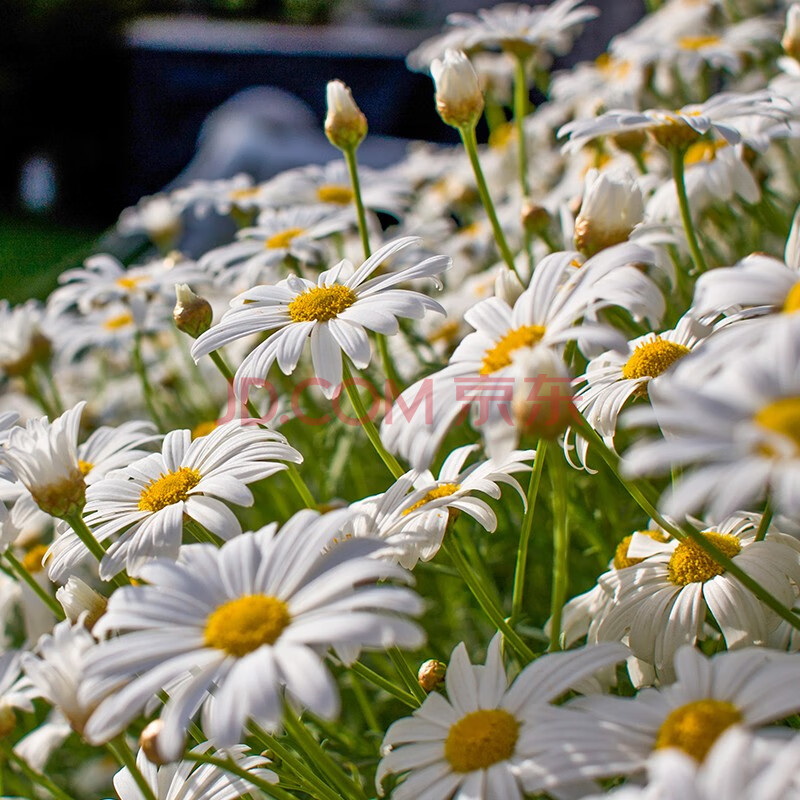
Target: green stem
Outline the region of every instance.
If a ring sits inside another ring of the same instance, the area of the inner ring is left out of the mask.
[[[6,551],[5,556],[11,567],[18,577],[22,579],[48,608],[52,611],[59,620],[63,620],[66,616],[64,611],[60,604],[41,586],[38,583],[25,567],[14,555],[10,549]]]
[[[203,763],[215,766],[249,783],[274,800],[295,800],[293,795],[268,782],[262,778],[244,769],[231,760],[225,759],[204,753],[188,752],[183,756],[184,760],[199,763]]]
[[[293,777],[301,786],[302,790],[312,797],[317,797],[321,800],[342,800],[339,796],[331,789],[309,765],[315,763],[311,761],[308,765],[301,757],[275,737],[267,733],[258,726],[251,722],[249,726],[260,743],[280,758],[286,768],[293,773]]]
[[[349,147],[342,151],[344,155],[349,175],[354,198],[358,222],[358,227],[365,259],[369,258],[371,254],[366,217],[366,214],[360,187],[355,147]]]
[[[302,501],[307,508],[316,509],[317,505],[313,495],[300,474],[295,464],[287,462],[287,473],[291,481]],[[211,359],[228,384],[234,386],[234,374],[223,358],[222,353],[218,350],[209,353]],[[260,419],[260,414],[254,403],[248,398],[246,404],[248,412],[252,418],[256,420]]]
[[[510,621],[512,625],[518,621],[522,614],[524,590],[527,567],[527,560],[534,516],[537,498],[547,450],[542,440],[537,445],[535,458],[530,477],[527,495],[527,508],[522,524],[517,552],[512,595],[512,611]]]
[[[142,334],[137,331],[134,336],[134,342],[132,352],[133,365],[141,384],[145,402],[149,413],[159,430],[163,432],[166,429],[155,404],[153,389],[148,377],[147,372],[142,353]]]
[[[12,747],[6,742],[1,742],[0,747],[6,759],[17,766],[24,775],[33,783],[43,788],[58,800],[73,800],[73,798],[59,787],[45,775],[33,769],[23,758],[13,751]]]
[[[48,418],[52,420],[58,415],[54,413],[54,409],[47,400],[37,383],[36,378],[32,370],[30,370],[24,374],[24,381],[26,393],[37,403]]]
[[[130,750],[125,739],[124,734],[123,733],[105,745],[120,765],[127,768],[145,800],[158,800],[149,784],[146,780],[136,764],[136,758]]]
[[[386,450],[381,441],[378,431],[366,410],[356,385],[353,380],[347,359],[343,356],[343,367],[344,387],[354,411],[361,425],[372,445],[386,466],[397,480],[404,474],[404,470],[394,456]]]
[[[393,682],[379,674],[360,662],[355,662],[348,667],[354,674],[363,678],[379,688],[384,690],[393,697],[411,708],[417,708],[419,705],[414,695],[399,688]]]
[[[44,377],[46,383],[49,387],[53,402],[53,407],[55,415],[60,415],[63,411],[64,408],[62,399],[53,376],[52,371],[49,366],[38,364],[38,369]]]
[[[208,530],[202,525],[195,520],[185,517],[184,526],[186,530],[193,538],[202,543],[209,543],[218,548],[224,545],[225,540]]]
[[[524,121],[528,112],[529,98],[525,59],[523,55],[515,55],[514,60],[514,122],[517,136],[518,154],[518,170],[521,190],[524,197],[528,197],[530,193],[527,152],[524,128]]]
[[[551,606],[551,614],[550,651],[557,651],[561,649],[561,630],[562,612],[566,599],[568,577],[569,527],[568,523],[567,484],[565,472],[566,466],[563,460],[557,457],[550,459],[553,495],[552,493],[554,529]]]
[[[427,695],[418,682],[417,677],[410,668],[402,652],[395,645],[387,650],[388,655],[399,675],[419,704],[423,702]]]
[[[700,247],[692,218],[685,184],[684,163],[685,149],[680,147],[671,147],[670,153],[672,172],[678,199],[681,218],[696,271],[701,273],[706,271],[708,267]]]
[[[483,587],[475,577],[466,560],[455,541],[446,537],[443,542],[442,549],[447,553],[467,586],[488,618],[504,636],[509,645],[525,664],[535,660],[535,655],[505,619],[500,609],[493,603]]]
[[[371,731],[376,734],[383,736],[384,730],[378,721],[365,690],[358,675],[353,671],[350,675],[350,683],[352,690],[366,723]]]
[[[756,534],[755,541],[763,541],[767,533],[773,517],[773,511],[769,499],[767,499],[762,517]]]
[[[464,126],[459,129],[460,136],[470,161],[475,178],[480,198],[490,221],[496,242],[504,262],[517,276],[522,281],[516,269],[513,256],[508,245],[496,214],[480,163],[474,126]]]
[[[678,527],[661,515],[657,508],[657,493],[654,488],[643,482],[628,481],[621,475],[619,467],[619,456],[608,448],[600,437],[582,417],[578,427],[582,435],[590,444],[595,446],[601,457],[617,479],[642,509],[667,532],[680,541],[690,540],[741,583],[765,605],[796,629],[800,631],[800,617],[784,605],[697,530],[688,524]]]
[[[106,553],[106,549],[105,545],[96,539],[86,524],[80,512],[78,512],[64,518],[81,541],[96,559],[98,563],[102,561]],[[122,575],[118,575],[111,579],[116,585],[121,586],[130,582]]]
[[[307,729],[301,719],[297,718],[291,710],[287,708],[284,714],[284,724],[289,734],[309,761],[317,766],[341,794],[343,798],[351,800],[368,800],[362,788],[350,778]]]

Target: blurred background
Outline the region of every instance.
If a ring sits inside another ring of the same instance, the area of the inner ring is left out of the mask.
[[[0,44],[0,294],[14,301],[48,292],[58,271],[80,262],[100,233],[116,220],[121,209],[145,195],[198,178],[222,178],[245,170],[261,181],[289,167],[315,162],[324,163],[337,155],[322,134],[326,82],[334,77],[346,81],[369,121],[370,135],[359,152],[361,162],[378,167],[400,159],[409,138],[448,142],[452,133],[435,114],[430,77],[408,71],[403,60],[410,50],[440,29],[447,14],[494,5],[486,0],[3,0]],[[598,56],[614,34],[628,27],[643,14],[642,0],[591,0],[603,10],[600,19],[590,24],[570,55],[556,63],[557,68]]]

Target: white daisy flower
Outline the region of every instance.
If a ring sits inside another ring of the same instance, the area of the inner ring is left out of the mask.
[[[214,765],[189,761],[183,761],[158,767],[146,758],[141,749],[136,756],[136,765],[156,800],[234,800],[256,790],[251,783]],[[255,776],[271,783],[278,783],[278,775],[263,767],[270,762],[262,756],[248,755],[246,745],[236,745],[228,750],[225,755],[231,758],[239,768],[251,772]],[[113,785],[119,800],[145,800],[142,792],[128,769],[124,768],[113,777]],[[208,742],[192,748],[190,752],[196,754],[207,753],[211,746]]]
[[[398,720],[388,729],[382,745],[383,758],[378,767],[376,782],[379,792],[387,775],[407,773],[407,777],[391,793],[393,800],[469,798],[475,800],[522,800],[523,793],[537,793],[554,787],[549,780],[546,755],[551,743],[547,734],[548,714],[552,702],[599,670],[623,660],[627,652],[623,646],[597,645],[575,651],[545,655],[526,667],[510,685],[501,655],[501,638],[498,633],[489,645],[485,665],[472,665],[463,642],[455,648],[448,664],[446,678],[447,699],[433,691],[412,716]]]
[[[181,543],[185,516],[226,540],[242,531],[239,522],[225,502],[247,507],[255,501],[247,485],[270,476],[286,468],[281,462],[302,463],[302,457],[278,432],[234,421],[219,426],[207,435],[192,440],[190,430],[174,430],[164,437],[162,452],[148,455],[94,483],[87,492],[85,519],[98,543],[120,534],[109,548],[100,565],[100,576],[106,581],[126,568],[129,574],[136,574],[144,563],[155,557],[177,558]],[[66,580],[74,566],[89,557],[85,547],[74,533],[65,531],[52,545],[47,556],[49,574],[54,581]]]
[[[345,510],[321,516],[309,511],[299,512],[277,532],[275,525],[236,537],[219,548],[204,544],[184,546],[178,562],[159,560],[146,564],[141,572],[148,585],[124,587],[112,594],[107,612],[95,626],[95,632],[125,631],[121,636],[101,643],[87,661],[82,700],[90,703],[116,685],[127,684],[102,702],[86,727],[87,739],[102,743],[123,730],[153,696],[174,680],[186,678],[179,691],[174,691],[160,715],[164,726],[158,737],[158,751],[166,761],[181,755],[187,724],[201,702],[204,707],[203,729],[218,747],[226,748],[240,742],[248,718],[274,731],[280,724],[282,688],[295,702],[328,720],[338,715],[339,698],[335,682],[321,660],[330,647],[356,657],[361,648],[419,647],[424,639],[422,631],[404,615],[421,613],[421,600],[411,590],[376,583],[387,580],[409,582],[411,575],[398,566],[372,557],[384,544],[375,540],[353,539],[328,547],[351,513]]]
[[[252,177],[243,172],[232,177],[214,180],[197,180],[184,187],[174,190],[171,195],[175,204],[183,210],[190,209],[199,218],[204,218],[212,211],[224,216],[241,212],[246,215],[252,215],[260,208],[258,201],[260,186],[254,185]]]
[[[30,713],[34,712],[33,700],[39,696],[38,692],[28,679],[20,674],[20,661],[22,652],[14,650],[8,650],[0,655],[0,732],[5,738],[14,731],[17,725],[15,708]]]
[[[79,467],[87,487],[103,478],[111,471],[125,467],[135,461],[150,455],[151,450],[147,446],[161,441],[162,437],[150,421],[128,421],[116,427],[104,426],[97,428],[77,449]]]
[[[176,246],[183,230],[180,207],[176,205],[170,196],[165,194],[159,194],[151,196],[144,197],[133,207],[125,209],[120,215],[117,225],[119,232],[125,235],[145,234],[164,254]]]
[[[286,209],[268,209],[260,214],[256,226],[238,231],[236,241],[210,251],[200,259],[199,266],[214,275],[217,284],[224,286],[239,285],[252,286],[257,284],[275,282],[279,276],[278,268],[289,255],[303,263],[319,263],[324,253],[319,244],[319,240],[349,227],[351,223],[336,212],[332,212],[322,207],[297,207]]]
[[[735,351],[728,353],[729,364],[699,385],[690,370],[682,380],[682,369],[649,389],[652,410],[643,408],[628,411],[628,421],[658,422],[665,439],[637,443],[624,455],[622,466],[628,476],[652,474],[678,466],[686,467],[663,500],[664,512],[678,519],[705,506],[713,520],[724,518],[739,509],[750,509],[767,495],[773,500],[776,510],[791,516],[800,512],[800,327],[786,323],[768,330],[761,343],[735,357]]]
[[[626,569],[608,572],[597,580],[613,601],[605,607],[595,631],[599,641],[619,641],[624,637],[635,656],[654,666],[662,678],[670,679],[675,652],[682,644],[694,644],[700,636],[708,613],[716,623],[729,649],[749,645],[765,645],[780,619],[693,542],[661,541],[636,533],[628,547],[627,558],[640,560]],[[702,534],[785,605],[792,607],[800,586],[800,545],[793,537],[771,531],[762,542],[755,539],[760,516],[739,514],[704,529]]]
[[[292,374],[309,337],[314,370],[326,397],[336,397],[341,389],[343,351],[358,369],[366,368],[371,361],[371,349],[366,330],[391,335],[398,331],[397,317],[421,319],[427,309],[444,313],[440,305],[422,293],[393,287],[418,278],[434,277],[451,266],[450,257],[434,256],[418,264],[387,272],[368,280],[388,257],[419,240],[413,237],[402,237],[382,246],[356,270],[347,260],[320,274],[316,283],[298,276],[291,276],[272,286],[258,286],[239,295],[219,323],[197,339],[192,348],[194,360],[246,335],[278,329],[248,355],[237,370],[235,384],[237,395],[241,396],[247,379],[264,379],[276,360],[284,374]]]
[[[465,460],[479,448],[475,444],[455,449],[445,460],[436,479],[429,471],[409,471],[384,493],[358,501],[349,507],[356,513],[352,529],[352,536],[370,536],[384,540],[391,548],[390,553],[404,568],[413,569],[418,560],[428,561],[438,552],[452,516],[462,511],[472,517],[487,531],[494,531],[498,525],[496,515],[487,503],[473,494],[484,493],[496,499],[501,496],[500,482],[511,486],[520,494],[524,506],[527,502],[523,490],[512,474],[529,470],[536,451],[513,451],[503,459],[490,459],[464,467]]]
[[[736,724],[759,732],[768,723],[782,719],[800,710],[800,657],[759,648],[719,653],[709,658],[686,645],[675,656],[677,680],[669,686],[642,690],[635,697],[587,696],[568,702],[557,722],[551,726],[550,735],[560,743],[560,760],[554,756],[550,763],[554,773],[563,778],[596,778],[635,774],[643,771],[650,759],[664,749],[675,748],[701,763],[723,732]]]
[[[0,337],[0,371],[10,377],[26,375],[36,361],[46,360],[51,351],[50,338],[46,334],[50,327],[40,303],[32,301],[14,306],[10,305],[7,300],[0,300],[0,329],[3,333]]]
[[[641,301],[640,286],[653,290],[661,297],[650,280],[629,264],[652,261],[652,251],[627,243],[606,249],[581,265],[577,253],[557,253],[547,257],[538,264],[528,289],[521,295],[513,307],[496,297],[479,302],[464,314],[464,318],[475,330],[458,345],[447,367],[413,384],[402,393],[380,427],[382,440],[391,451],[403,455],[415,468],[425,468],[432,462],[438,446],[458,414],[471,405],[478,416],[490,455],[509,446],[516,434],[510,408],[514,391],[526,376],[513,363],[518,351],[544,346],[559,354],[567,341],[574,340],[580,345],[593,344],[622,347],[620,334],[608,326],[589,322],[576,325],[589,311],[620,303],[628,306]],[[616,271],[622,271],[629,281],[623,280],[615,292],[607,281]],[[422,402],[430,394],[430,412],[423,406],[410,415],[408,411]]]
[[[6,462],[43,511],[57,517],[63,517],[83,508],[86,487],[78,459],[77,443],[81,414],[86,402],[81,402],[50,423],[46,417],[29,420],[24,428],[18,427],[11,428],[0,457]]]
[[[800,796],[800,736],[795,735],[786,741],[757,736],[737,724],[726,730],[715,743],[701,765],[677,749],[665,749],[652,756],[647,765],[648,782],[646,786],[625,785],[606,794],[592,796],[586,800],[696,800],[718,800],[721,796],[728,800],[798,800]]]
[[[83,661],[88,652],[97,646],[95,639],[82,624],[72,625],[67,619],[56,625],[52,633],[41,637],[36,646],[37,655],[28,651],[21,656],[21,666],[30,681],[41,696],[62,713],[76,732],[81,733],[96,704],[84,704],[78,700],[78,688],[83,676]]]
[[[356,210],[349,175],[343,159],[337,159],[325,165],[310,165],[283,172],[260,187],[259,198],[262,208],[294,206],[314,207],[319,205],[331,212],[339,212],[355,221]],[[376,170],[359,166],[359,177],[362,200],[366,209],[384,212],[400,218],[409,205],[410,187],[398,172]]]
[[[711,133],[735,145],[744,139],[736,124],[736,119],[751,116],[761,116],[777,120],[785,120],[787,116],[784,99],[765,91],[746,94],[726,93],[717,94],[704,103],[687,105],[677,110],[652,109],[643,111],[633,111],[625,109],[613,109],[593,119],[575,120],[562,127],[558,133],[559,137],[569,137],[563,150],[568,153],[575,153],[592,140],[600,136],[636,131],[648,132],[663,146],[687,146],[695,142],[703,135]]]
[[[657,381],[701,342],[711,331],[687,314],[680,320],[675,328],[658,334],[650,333],[629,341],[625,352],[610,350],[590,361],[584,374],[572,382],[578,389],[574,396],[575,405],[595,431],[602,436],[607,445],[613,448],[619,414],[631,398],[648,397],[648,388],[651,382]],[[576,440],[576,453],[581,465],[586,465],[588,446],[586,440],[578,436]]]

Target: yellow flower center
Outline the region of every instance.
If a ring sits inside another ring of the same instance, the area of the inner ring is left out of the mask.
[[[217,421],[214,420],[200,422],[192,429],[191,436],[192,440],[210,434],[217,426]]]
[[[187,500],[189,493],[201,480],[201,475],[198,470],[181,466],[177,471],[162,473],[158,478],[153,480],[142,490],[138,504],[138,508],[143,511],[155,512],[175,503]]]
[[[742,720],[742,713],[730,702],[712,699],[704,699],[685,704],[669,713],[659,729],[655,745],[655,749],[670,748],[677,748],[701,763],[709,751],[721,734],[731,726]]]
[[[500,709],[487,709],[469,713],[451,726],[445,744],[445,757],[455,772],[464,773],[487,768],[494,764],[511,758],[514,752],[519,733],[520,723],[507,711]]]
[[[262,646],[274,644],[290,622],[290,615],[286,603],[273,596],[257,594],[239,597],[220,606],[208,617],[205,628],[205,642],[207,646],[224,651],[228,654],[240,658]]]
[[[230,191],[229,196],[233,201],[248,200],[256,196],[260,191],[260,187],[256,186],[238,189]]]
[[[630,73],[632,65],[629,61],[617,59],[607,53],[602,53],[595,61],[597,68],[609,79],[623,79]]]
[[[409,514],[421,507],[436,499],[453,495],[460,488],[460,484],[451,483],[447,483],[436,487],[425,494],[424,497],[402,512],[403,516]]]
[[[622,373],[625,379],[636,380],[647,377],[654,378],[666,371],[675,362],[689,353],[691,351],[686,346],[656,337],[654,340],[641,344],[636,348],[623,367]]]
[[[673,113],[666,113],[659,115],[660,124],[650,129],[650,133],[657,143],[666,148],[675,147],[687,147],[700,139],[700,135],[678,114],[685,116],[699,116],[699,112],[677,112]]]
[[[754,416],[754,421],[763,428],[773,433],[780,434],[794,445],[795,453],[800,453],[800,397],[784,397],[770,403],[758,411]],[[777,455],[769,445],[762,445],[761,449],[765,455]]]
[[[128,290],[133,290],[144,280],[144,276],[125,276],[117,279],[115,284],[119,287]]]
[[[348,205],[353,199],[353,193],[350,187],[344,185],[324,184],[317,189],[317,197],[320,202],[341,205]]]
[[[314,287],[297,296],[289,305],[288,310],[292,320],[296,322],[313,321],[325,321],[333,319],[356,302],[357,298],[356,294],[346,286],[337,284],[326,287]]]
[[[534,325],[524,325],[507,333],[485,354],[479,372],[483,375],[491,374],[512,364],[512,353],[523,347],[532,347],[541,341],[546,332],[544,326]]]
[[[93,463],[78,459],[78,467],[80,471],[82,476],[85,477],[89,474],[94,467]]]
[[[785,299],[783,307],[783,311],[786,313],[792,313],[800,311],[800,281],[792,286]]]
[[[294,227],[279,232],[268,238],[265,242],[265,248],[270,249],[282,249],[288,247],[295,238],[304,232],[304,228]]]
[[[112,331],[127,327],[133,323],[133,315],[129,312],[124,312],[117,315],[111,316],[103,322],[103,327],[107,330]]]
[[[721,41],[719,36],[713,35],[700,35],[690,36],[692,35],[679,38],[678,43],[679,47],[686,50],[699,50],[717,44]]]
[[[633,538],[633,534],[623,537],[616,548],[613,560],[613,567],[618,570],[626,568],[640,563],[643,559],[641,558],[628,557],[628,550]],[[658,530],[643,530],[637,532],[659,542],[667,542],[667,537]]]
[[[687,540],[680,543],[673,552],[668,564],[668,578],[674,585],[685,586],[691,583],[703,583],[725,572],[724,568],[694,542]],[[708,532],[703,534],[704,538],[719,549],[725,555],[730,558],[738,554],[741,550],[741,542],[733,535]]]
[[[22,560],[22,564],[29,573],[33,574],[43,570],[43,559],[49,547],[45,544],[41,543],[32,546],[24,556]]]
[[[719,141],[700,141],[690,145],[685,154],[684,159],[685,166],[690,166],[704,162],[711,162],[715,159],[718,152],[729,145],[724,139]]]

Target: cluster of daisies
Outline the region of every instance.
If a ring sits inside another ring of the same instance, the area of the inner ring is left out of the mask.
[[[439,115],[461,138],[460,146],[411,145],[403,162],[379,171],[357,164],[369,123],[344,83],[328,83],[325,131],[338,157],[254,183],[247,175],[193,183],[123,211],[117,228],[132,240],[125,260],[100,252],[62,275],[46,302],[0,303],[0,789],[3,798],[155,800],[521,800],[526,797],[682,800],[800,798],[800,567],[800,5],[786,0],[648,0],[649,13],[595,61],[558,72],[553,62],[600,13],[583,0],[558,0],[548,7],[510,3],[448,18],[445,30],[408,55],[409,68],[431,74]]]

